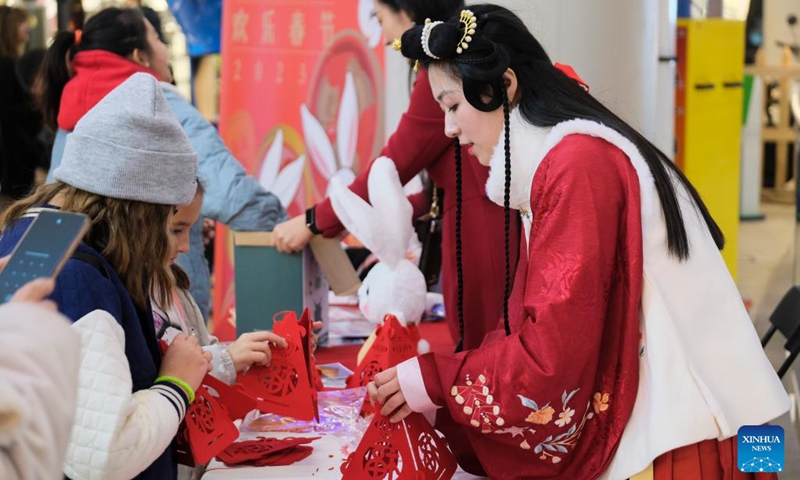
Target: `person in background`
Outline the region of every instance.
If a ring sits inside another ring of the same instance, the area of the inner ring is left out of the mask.
[[[17,72],[17,62],[30,38],[30,28],[27,11],[19,8],[0,6],[0,210],[5,205],[28,194],[35,183],[35,173],[38,165],[37,161],[43,154],[43,148],[37,139],[42,123],[42,117],[35,107],[26,87],[22,83]]]
[[[38,132],[35,136],[35,141],[38,146],[34,163],[35,167],[35,173],[34,184],[37,185],[44,183],[50,168],[50,158],[55,134],[44,122],[40,112],[36,109],[39,120],[39,128]],[[21,84],[28,94],[30,99],[35,98],[35,90],[38,79],[39,72],[46,53],[46,49],[38,48],[25,52],[19,59],[16,66],[18,78]]]
[[[224,143],[217,131],[170,83],[172,79],[166,47],[139,9],[106,8],[91,17],[81,32],[61,32],[55,37],[44,62],[41,88],[38,93],[46,122],[57,131],[51,161],[51,171],[47,181],[53,181],[53,172],[60,164],[67,136],[84,114],[110,91],[136,72],[148,73],[159,79],[162,92],[199,157],[198,177],[206,190],[200,215],[222,223],[235,230],[271,231],[276,223],[285,218],[285,212],[277,197],[262,188],[254,177],[248,175]],[[203,221],[201,217],[190,230],[191,250],[177,260],[191,280],[191,292],[204,317],[208,317],[210,306],[210,276],[208,264],[203,254]]]
[[[164,299],[175,283],[168,266],[171,237],[169,225],[176,206],[190,203],[197,189],[197,157],[186,135],[169,108],[156,77],[138,72],[114,89],[82,117],[67,140],[62,161],[54,174],[56,183],[39,186],[33,194],[9,206],[1,222],[0,255],[11,253],[31,222],[43,208],[87,214],[91,228],[58,275],[54,291],[49,297],[72,322],[82,341],[78,408],[63,473],[72,478],[112,478],[175,479],[176,465],[169,447],[200,383],[210,369],[210,354],[203,351],[196,338],[178,334],[163,356],[156,338],[150,299],[156,287]]]
[[[452,338],[458,349],[476,348],[488,332],[494,330],[497,318],[501,315],[504,296],[504,210],[486,198],[485,189],[488,172],[477,163],[466,149],[462,152],[442,131],[444,115],[431,94],[427,69],[421,68],[418,74],[411,93],[410,103],[395,132],[379,154],[394,161],[402,182],[406,183],[425,169],[430,178],[444,193],[442,203],[442,288],[447,322]],[[426,20],[443,21],[463,5],[463,0],[374,0],[375,14],[381,25],[386,45],[393,45],[408,28],[423,24]],[[333,210],[330,199],[326,198],[305,213],[275,226],[274,235],[277,250],[288,253],[299,251],[318,233],[332,238],[344,229]],[[367,181],[370,169],[363,168],[349,189],[368,201]],[[471,241],[462,245],[456,242],[455,233],[458,221],[466,235]],[[459,250],[471,260],[459,269],[456,263],[456,254]],[[514,221],[511,226],[512,236],[516,241],[519,221]],[[459,216],[456,209],[464,207],[470,215]],[[463,162],[456,162],[456,152],[462,156]],[[512,257],[516,256],[516,248],[512,246]]]
[[[736,458],[736,434],[741,426],[765,424],[787,411],[791,401],[762,349],[755,329],[720,253],[725,239],[695,189],[670,159],[643,136],[593,97],[574,71],[556,66],[520,19],[503,6],[474,4],[447,22],[414,27],[402,36],[403,55],[428,64],[433,95],[445,112],[444,133],[472,149],[479,164],[490,169],[487,193],[492,200],[523,217],[519,262],[512,295],[498,328],[477,348],[453,355],[426,353],[376,375],[368,390],[372,400],[382,404],[381,412],[397,422],[413,411],[437,413],[437,423],[464,470],[498,479],[627,479],[651,467],[654,480],[777,478],[776,473],[742,473]]]

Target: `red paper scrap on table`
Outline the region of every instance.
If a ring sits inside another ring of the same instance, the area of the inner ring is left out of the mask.
[[[322,437],[302,437],[298,438],[290,437],[281,439],[275,438],[259,437],[258,439],[233,443],[217,455],[217,459],[229,466],[245,464],[259,466],[276,465],[289,465],[308,457],[314,449],[306,445]]]

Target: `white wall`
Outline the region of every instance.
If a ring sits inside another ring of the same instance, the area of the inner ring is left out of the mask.
[[[394,132],[402,114],[407,109],[409,101],[409,75],[410,67],[408,62],[400,53],[395,51],[390,47],[386,47],[385,56],[386,66],[385,70],[386,98],[385,120],[386,130],[386,140]]]
[[[500,3],[517,13],[526,23],[548,52],[553,61],[569,64],[589,83],[593,94],[625,119],[651,136],[656,130],[652,106],[655,98],[657,57],[657,0],[615,0],[611,2],[599,2],[595,0],[501,0]]]

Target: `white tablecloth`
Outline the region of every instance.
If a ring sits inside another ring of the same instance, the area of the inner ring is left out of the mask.
[[[252,440],[260,436],[266,436],[279,438],[288,437],[310,437],[319,436],[323,437],[310,444],[314,449],[312,454],[304,460],[288,466],[246,467],[228,467],[216,460],[212,460],[201,480],[242,480],[265,479],[275,480],[300,478],[316,480],[341,479],[340,466],[345,459],[344,444],[338,437],[324,435],[289,433],[270,433],[248,432],[242,433],[239,440]],[[470,480],[482,478],[471,475],[459,470],[452,479],[459,480]]]

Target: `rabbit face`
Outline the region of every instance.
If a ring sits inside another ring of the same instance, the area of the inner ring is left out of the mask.
[[[374,266],[362,284],[358,292],[360,310],[369,321],[376,324],[381,324],[386,314],[390,313],[396,316],[401,324],[418,323],[424,312],[427,287],[424,276],[417,266],[407,260],[403,260],[393,269],[384,263],[379,263]]]

